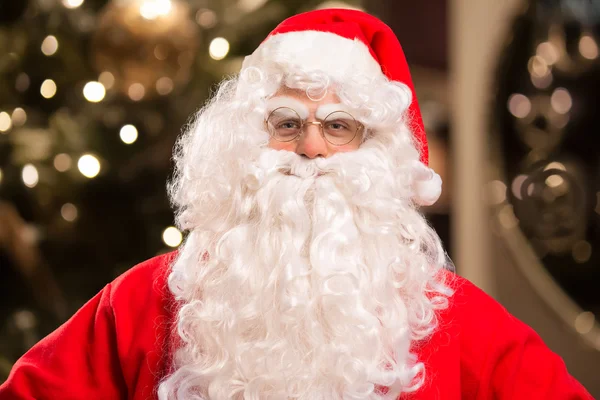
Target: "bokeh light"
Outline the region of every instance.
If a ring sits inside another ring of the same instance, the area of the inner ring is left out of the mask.
[[[221,37],[217,37],[210,42],[209,49],[209,53],[210,57],[216,60],[220,60],[226,57],[229,51],[230,47],[229,43],[226,39]]]
[[[167,246],[175,248],[179,246],[183,240],[183,236],[181,232],[176,228],[171,226],[167,228],[163,231],[162,237],[163,241]]]
[[[159,17],[168,15],[171,12],[172,6],[171,0],[144,0],[140,6],[140,15],[146,19],[153,20]]]
[[[27,114],[25,110],[22,108],[18,107],[13,110],[13,112],[11,117],[13,126],[22,126],[26,123],[27,119]]]
[[[161,95],[167,95],[172,92],[173,88],[174,88],[174,84],[172,79],[168,77],[163,77],[159,79],[158,79],[156,83],[156,88],[157,92]]]
[[[27,187],[32,188],[36,186],[38,184],[39,180],[39,174],[37,169],[34,165],[30,164],[26,164],[23,168],[22,173],[22,179],[24,183]]]
[[[99,161],[94,155],[87,154],[80,157],[78,161],[78,168],[82,175],[88,178],[93,178],[97,176],[101,170],[101,166]]]
[[[593,328],[595,324],[595,316],[592,312],[586,311],[579,314],[575,319],[574,326],[577,332],[581,334],[586,334],[590,332]]]
[[[528,65],[528,69],[531,75],[538,77],[543,77],[550,73],[549,67],[545,59],[537,55],[530,58]]]
[[[536,51],[537,55],[543,59],[548,65],[553,65],[558,61],[559,57],[559,51],[553,43],[549,42],[541,42],[537,47]]]
[[[544,171],[555,169],[563,171],[566,171],[566,168],[564,164],[559,162],[550,162],[544,169]]]
[[[45,38],[43,42],[42,41],[41,49],[44,55],[49,56],[51,56],[55,54],[58,50],[59,45],[58,41],[56,37],[52,35],[50,35]]]
[[[551,106],[557,113],[561,114],[565,114],[569,112],[572,106],[572,99],[567,89],[563,88],[556,88],[551,96]]]
[[[99,76],[98,81],[103,85],[105,89],[110,89],[114,86],[115,80],[114,75],[110,72],[108,71],[103,71]]]
[[[2,111],[4,112],[0,112],[0,132],[6,132],[12,128],[12,121],[10,115],[6,112]]]
[[[212,10],[208,9],[199,9],[196,14],[196,22],[205,29],[209,29],[213,27],[217,24],[217,17],[216,13]]]
[[[584,58],[592,60],[597,58],[599,53],[598,45],[592,36],[588,35],[582,35],[579,41],[578,48],[580,53]]]
[[[55,82],[51,79],[46,79],[42,84],[40,90],[41,95],[45,98],[48,99],[54,97],[57,91],[57,86]]]
[[[78,210],[76,206],[71,203],[65,203],[61,208],[61,215],[63,219],[69,222],[72,222],[76,220],[78,215]]]
[[[106,94],[106,90],[102,83],[93,81],[89,82],[84,86],[83,93],[87,101],[95,103],[99,102],[103,100]]]
[[[67,8],[72,9],[80,7],[84,2],[84,0],[62,0],[62,4]]]
[[[532,107],[531,101],[524,95],[516,93],[510,96],[508,102],[508,108],[511,114],[516,117],[521,119],[527,117],[531,111]]]
[[[25,73],[20,73],[17,77],[15,83],[15,89],[20,92],[24,92],[29,88],[30,84],[30,80],[29,76]]]
[[[497,205],[501,204],[505,202],[507,198],[506,194],[507,192],[507,187],[505,183],[499,180],[494,180],[489,182],[486,186],[486,196],[488,204],[493,205]]]
[[[563,184],[564,183],[564,179],[563,177],[559,175],[554,174],[549,176],[548,176],[545,181],[546,185],[552,188],[556,188]]]
[[[70,169],[72,165],[72,159],[68,154],[62,153],[57,155],[56,155],[54,159],[53,164],[56,170],[60,172],[64,172]]]
[[[590,258],[592,254],[592,246],[588,241],[582,240],[574,244],[572,251],[572,256],[574,260],[578,263],[586,263]]]
[[[128,95],[132,101],[139,101],[143,99],[145,95],[145,88],[142,84],[138,83],[131,84],[128,90]]]
[[[122,141],[126,144],[131,144],[135,142],[137,140],[138,136],[138,132],[137,128],[133,125],[128,124],[128,125],[123,126],[120,131],[120,137]]]

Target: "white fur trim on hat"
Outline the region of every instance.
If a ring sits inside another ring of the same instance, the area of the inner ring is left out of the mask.
[[[414,179],[412,189],[413,187],[413,200],[418,204],[422,206],[429,206],[434,204],[440,197],[442,190],[442,182],[441,177],[430,168],[418,161],[415,161],[413,169],[413,173]]]
[[[380,64],[373,58],[366,44],[358,39],[352,40],[333,33],[307,30],[308,31],[289,32],[277,34],[269,37],[250,55],[246,57],[242,66],[242,70],[251,67],[264,67],[270,64],[291,65],[312,71],[319,70],[324,72],[335,80],[343,81],[346,77],[361,75],[372,77],[383,75]]]

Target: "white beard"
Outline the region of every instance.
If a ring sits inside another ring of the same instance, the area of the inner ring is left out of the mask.
[[[305,400],[364,399],[391,399],[419,387],[424,376],[424,368],[411,352],[411,344],[430,335],[436,325],[435,310],[445,306],[447,292],[437,273],[444,262],[444,254],[438,239],[411,202],[411,180],[410,163],[399,164],[388,156],[384,144],[372,142],[351,153],[339,153],[328,159],[306,160],[291,152],[263,149],[254,160],[240,166],[237,183],[221,176],[220,185],[230,185],[230,196],[214,208],[198,211],[197,221],[179,255],[170,277],[170,288],[182,304],[178,317],[178,331],[182,344],[174,356],[173,372],[159,387],[160,399],[301,399]]]

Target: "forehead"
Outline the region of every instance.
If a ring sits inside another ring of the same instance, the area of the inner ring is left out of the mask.
[[[322,104],[340,103],[340,99],[334,91],[333,89],[329,88],[326,94],[323,98],[316,101],[309,98],[305,90],[301,89],[296,89],[285,87],[281,87],[272,97],[278,97],[283,96],[294,99],[303,103],[310,108],[316,107]],[[321,95],[317,96],[321,98]]]

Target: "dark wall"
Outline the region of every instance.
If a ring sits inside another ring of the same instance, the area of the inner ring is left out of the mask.
[[[411,64],[443,70],[447,70],[448,66],[448,21],[447,13],[448,9],[447,0],[423,0],[419,1],[409,0],[381,0],[377,1],[365,1],[367,10],[380,18],[390,26],[399,38],[409,63]]]

